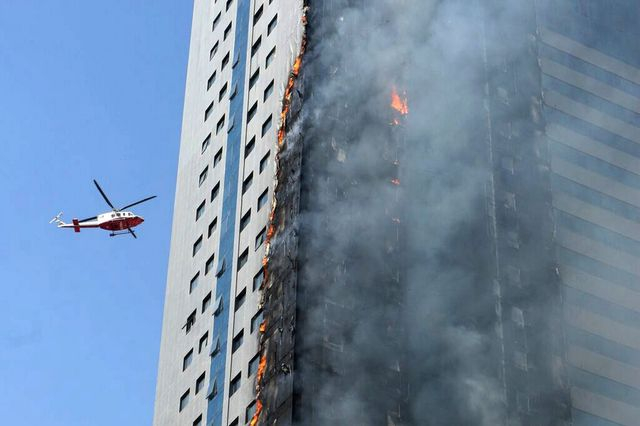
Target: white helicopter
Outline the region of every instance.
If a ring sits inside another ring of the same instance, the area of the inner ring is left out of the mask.
[[[155,195],[143,199],[120,208],[115,208],[94,178],[93,182],[108,205],[112,208],[111,212],[100,214],[96,216],[80,220],[74,218],[71,224],[66,223],[61,220],[62,212],[55,216],[49,223],[57,223],[58,228],[73,228],[75,232],[79,232],[83,228],[99,228],[110,231],[109,237],[130,233],[134,238],[138,238],[132,229],[144,222],[143,218],[129,211],[124,210],[157,197]],[[116,231],[126,231],[127,232],[118,232]]]

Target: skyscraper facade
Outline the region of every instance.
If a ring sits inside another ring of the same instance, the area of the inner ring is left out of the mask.
[[[640,305],[636,248],[639,244],[640,49],[637,44],[640,7],[633,0],[442,1],[419,0],[195,1],[154,425],[408,425],[419,424],[634,426],[640,412]]]
[[[276,131],[279,125],[283,93],[299,48],[302,34],[302,8],[300,2],[293,0],[195,0],[186,87],[170,254],[154,416],[154,426],[243,425],[252,418],[256,408],[254,383],[257,366],[257,335],[262,316],[258,303],[267,228],[271,207],[276,147]]]

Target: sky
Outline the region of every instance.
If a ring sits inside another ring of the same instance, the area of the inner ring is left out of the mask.
[[[0,0],[0,206],[4,216],[0,252],[0,424],[35,424],[47,426],[151,425],[152,418],[174,194],[192,7],[192,1],[158,0],[113,0],[106,2],[80,0]],[[150,195],[159,197],[132,209],[147,220],[137,228],[138,240],[125,236],[110,238],[107,231],[58,229],[47,222],[61,210],[66,220],[89,217],[109,210],[91,181],[97,179],[113,203],[121,206]]]

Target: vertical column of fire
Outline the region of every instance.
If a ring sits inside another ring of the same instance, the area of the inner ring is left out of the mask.
[[[280,117],[280,122],[277,134],[277,147],[275,157],[276,169],[274,191],[269,218],[269,222],[265,245],[265,255],[262,261],[263,280],[260,288],[261,294],[260,308],[264,307],[265,289],[270,288],[270,270],[269,265],[271,244],[277,228],[276,221],[276,212],[278,207],[277,194],[282,189],[278,177],[280,173],[280,154],[284,145],[287,129],[287,120],[291,103],[292,93],[302,65],[302,61],[306,46],[306,36],[304,32],[307,22],[306,13],[308,8],[304,8],[302,16],[303,34],[299,53],[295,60],[284,92]],[[260,345],[260,359],[256,376],[256,410],[250,422],[250,426],[258,425],[264,406],[262,395],[262,384],[267,366],[267,347],[265,343],[265,333],[267,329],[267,318],[259,325]]]

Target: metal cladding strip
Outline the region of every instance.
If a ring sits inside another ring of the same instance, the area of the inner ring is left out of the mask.
[[[220,243],[218,251],[219,266],[218,271],[227,266],[217,280],[216,291],[216,300],[221,299],[222,303],[222,311],[215,317],[212,336],[219,337],[220,347],[219,351],[213,353],[209,375],[210,389],[213,383],[217,384],[217,392],[210,396],[207,408],[207,426],[222,425],[226,357],[228,337],[230,294],[232,287],[232,278],[236,259],[234,253],[236,215],[238,200],[238,184],[240,164],[240,152],[242,132],[243,112],[245,96],[245,76],[251,0],[238,0],[237,5],[236,24],[232,79],[232,88],[237,87],[237,92],[230,101],[227,129],[232,126],[228,133],[226,148],[226,158],[224,182]],[[234,120],[238,121],[237,125]]]

